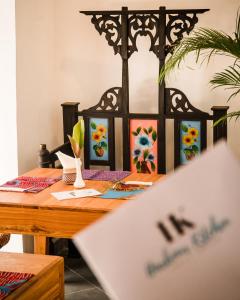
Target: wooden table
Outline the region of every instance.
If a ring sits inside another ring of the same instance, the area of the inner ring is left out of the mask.
[[[36,194],[31,193],[11,192],[6,192],[0,191],[0,233],[10,233],[34,235],[34,253],[41,254],[46,254],[46,237],[70,238],[79,231],[99,219],[107,213],[117,208],[127,200],[92,198],[94,197],[67,200],[61,201],[56,200],[50,193],[55,192],[74,189],[72,185],[65,185],[61,180],[50,187]],[[62,170],[58,169],[45,169],[37,168],[23,175],[28,176],[40,176],[55,177],[62,175]],[[152,174],[133,174],[124,179],[127,180],[156,181],[164,175]],[[94,188],[100,191],[103,191],[110,186],[110,182],[100,181],[86,180],[86,188]]]
[[[45,300],[52,299],[64,299],[64,267],[63,258],[56,256],[39,255],[14,253],[4,253],[3,251],[0,255],[0,271],[11,272],[30,273],[35,275],[23,285],[11,293],[6,299],[7,300],[15,299],[19,300],[38,299]]]

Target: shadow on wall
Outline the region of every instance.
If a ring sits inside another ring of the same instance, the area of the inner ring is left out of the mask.
[[[133,91],[132,95],[130,95],[130,112],[133,113],[158,113],[158,102],[157,89],[158,91],[157,84],[157,79],[153,77],[143,81],[139,88],[137,90]]]

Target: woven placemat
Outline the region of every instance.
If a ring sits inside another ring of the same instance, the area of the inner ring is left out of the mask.
[[[1,272],[0,270],[0,300],[4,299],[12,292],[21,286],[31,278],[35,275],[31,274],[24,273],[8,272]]]
[[[91,180],[108,181],[118,181],[123,179],[131,174],[131,172],[127,171],[117,171],[99,170],[92,170],[84,169],[82,173],[83,177],[83,179],[87,180]]]

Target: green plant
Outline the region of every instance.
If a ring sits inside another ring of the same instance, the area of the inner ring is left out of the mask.
[[[68,135],[68,137],[70,141],[73,152],[76,158],[80,158],[82,150],[84,146],[84,122],[82,118],[74,125],[73,129],[72,136]]]
[[[179,67],[189,53],[194,52],[196,53],[196,62],[198,62],[202,54],[204,55],[202,62],[206,60],[209,61],[213,55],[223,55],[231,57],[233,59],[233,63],[221,72],[215,74],[210,82],[213,88],[220,87],[231,90],[231,94],[228,100],[236,96],[240,93],[240,15],[238,12],[236,20],[236,28],[233,37],[221,31],[218,31],[214,29],[204,28],[200,28],[194,31],[191,36],[182,39],[178,45],[175,48],[172,55],[166,62],[164,66],[160,71],[159,81],[162,82],[165,76],[172,72],[175,68]],[[240,110],[228,114],[216,122],[217,123],[227,119],[227,118],[240,117]]]

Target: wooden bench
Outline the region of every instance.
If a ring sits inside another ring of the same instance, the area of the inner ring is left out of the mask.
[[[64,265],[63,258],[55,256],[37,255],[30,254],[8,253],[0,252],[0,271],[11,272],[31,273],[35,275],[28,281],[20,287],[14,291],[6,298],[7,300],[14,299],[22,300],[39,299],[43,300],[44,299],[50,300],[55,299],[64,299]]]

